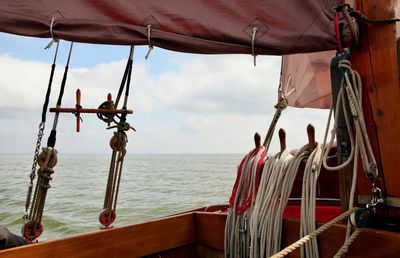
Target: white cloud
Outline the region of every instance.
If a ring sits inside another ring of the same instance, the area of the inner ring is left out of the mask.
[[[259,131],[264,137],[275,110],[280,64],[279,58],[265,57],[257,57],[257,67],[252,67],[252,58],[248,56],[201,56],[177,54],[170,54],[171,58],[160,71],[151,70],[152,65],[151,60],[146,63],[140,60],[134,65],[130,106],[134,111],[134,115],[127,120],[137,129],[137,133],[129,133],[128,153],[229,153],[246,152],[253,147],[252,139],[254,132]],[[3,72],[0,81],[0,139],[1,146],[12,146],[12,137],[18,137],[21,127],[33,133],[22,134],[21,145],[2,149],[1,152],[32,152],[36,133],[50,69],[50,64],[33,61],[22,61],[7,55],[0,55],[0,68]],[[82,106],[87,107],[96,107],[105,99],[108,92],[116,93],[127,62],[123,60],[99,64],[91,68],[79,67],[70,69],[63,106],[70,107],[75,106],[75,89],[80,88],[82,92]],[[104,132],[105,124],[87,115],[83,116],[82,132],[78,135],[73,132],[75,117],[65,114],[60,117],[58,148],[65,152],[109,152],[108,139],[112,132]],[[327,113],[307,110],[297,110],[288,108],[283,114],[279,126],[284,126],[288,134],[288,146],[295,149],[306,142],[305,127],[309,121],[317,126],[317,135],[322,135],[322,127]],[[54,106],[63,71],[63,65],[58,65],[50,107]],[[52,125],[52,115],[49,114],[47,128]],[[277,151],[277,142],[274,138],[272,151]],[[17,124],[19,128],[13,128],[8,124]]]

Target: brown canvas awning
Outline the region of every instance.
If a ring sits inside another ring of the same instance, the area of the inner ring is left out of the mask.
[[[205,54],[252,53],[253,28],[257,28],[254,38],[254,54],[269,54],[276,55],[322,51],[336,49],[336,42],[332,8],[337,5],[338,0],[301,0],[293,1],[271,0],[220,0],[216,1],[198,0],[149,0],[143,1],[117,0],[2,0],[0,7],[0,31],[10,33],[34,37],[51,38],[50,25],[54,17],[53,35],[57,38],[77,42],[123,45],[148,45],[148,35],[147,25],[151,25],[150,44],[163,48],[175,51]],[[344,36],[345,40],[350,40],[350,33],[345,29]],[[344,19],[340,20],[345,24]]]

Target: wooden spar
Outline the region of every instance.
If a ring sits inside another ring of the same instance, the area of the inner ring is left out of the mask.
[[[400,188],[398,185],[400,181],[399,162],[400,145],[398,139],[400,139],[400,109],[399,104],[400,98],[399,75],[396,38],[396,27],[394,23],[388,24],[380,24],[372,23],[363,25],[360,21],[360,48],[352,49],[351,58],[353,68],[359,72],[362,78],[363,84],[363,109],[365,116],[368,133],[376,156],[380,173],[380,182],[383,192],[389,196],[400,196]],[[356,9],[361,11],[370,18],[381,19],[394,17],[394,8],[397,4],[397,0],[357,0]],[[360,194],[371,194],[371,184],[365,177],[364,172],[359,170],[358,181],[358,190]]]
[[[82,108],[80,104],[81,102],[81,93],[80,89],[77,89],[76,94],[76,109],[80,110]],[[80,112],[78,112],[80,111],[76,112],[76,132],[80,132]]]
[[[84,113],[91,113],[110,114],[132,114],[133,112],[132,110],[116,109],[93,109],[79,108],[81,109],[73,108],[50,108],[50,112],[63,113],[77,113],[75,112]]]

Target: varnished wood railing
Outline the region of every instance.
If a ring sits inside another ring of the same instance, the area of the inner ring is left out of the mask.
[[[185,214],[177,215],[139,224],[102,231],[51,241],[0,251],[0,258],[35,257],[129,257],[140,257],[149,255],[156,258],[158,253],[162,254],[174,249],[174,254],[182,254],[182,257],[187,257],[187,252],[197,252],[196,245],[214,250],[213,257],[219,257],[224,248],[224,232],[226,213],[191,212]],[[347,257],[352,258],[385,257],[397,257],[400,253],[400,234],[396,233],[372,229],[364,229],[359,236],[351,246]],[[345,234],[345,225],[335,225],[319,236],[320,258],[332,257],[343,243]],[[283,220],[283,232],[282,247],[286,246],[299,239],[299,224],[298,220]],[[300,257],[296,251],[287,257]],[[185,248],[189,251],[179,252],[179,248]],[[206,257],[203,249],[201,258]],[[192,257],[198,257],[198,253]]]

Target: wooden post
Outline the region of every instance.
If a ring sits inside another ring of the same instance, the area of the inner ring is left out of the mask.
[[[399,76],[396,39],[396,28],[395,23],[387,24],[379,24],[375,23],[365,24],[359,23],[360,27],[360,47],[357,49],[352,48],[351,59],[353,68],[359,72],[362,78],[363,84],[363,107],[369,136],[374,149],[378,164],[380,175],[380,185],[388,196],[400,196],[400,188],[398,185],[400,181],[399,161],[400,153],[400,97]],[[397,4],[397,0],[357,0],[356,9],[373,19],[382,19],[394,17],[394,8]],[[365,177],[363,172],[359,170],[358,181],[358,187],[360,194],[371,194],[371,185]]]

